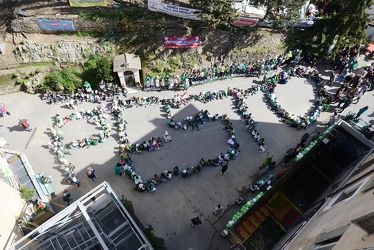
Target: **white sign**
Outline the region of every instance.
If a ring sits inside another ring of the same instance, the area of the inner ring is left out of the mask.
[[[188,8],[173,5],[162,3],[161,1],[157,0],[148,0],[148,9],[151,11],[159,12],[178,17],[194,20],[201,20],[201,19],[198,14],[202,11],[196,9]]]

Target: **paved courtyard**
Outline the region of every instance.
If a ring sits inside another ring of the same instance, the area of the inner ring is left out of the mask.
[[[133,202],[136,215],[144,226],[152,225],[156,235],[163,238],[168,249],[194,250],[213,249],[229,249],[230,243],[220,235],[226,224],[239,208],[235,204],[235,198],[248,196],[248,185],[264,174],[264,170],[258,169],[267,154],[259,152],[259,148],[245,129],[245,125],[233,108],[231,98],[206,103],[194,102],[173,111],[174,117],[177,122],[187,116],[193,116],[201,109],[206,109],[212,114],[227,114],[234,126],[236,136],[239,140],[241,153],[236,159],[229,162],[229,168],[224,176],[220,174],[220,167],[205,167],[200,173],[184,178],[178,176],[165,183],[156,186],[157,191],[152,193],[138,193],[133,188],[133,182],[127,177],[114,175],[113,166],[119,161],[117,135],[114,129],[111,137],[104,143],[94,147],[79,149],[67,155],[67,159],[77,166],[78,176],[83,180],[80,188],[68,185],[59,169],[55,156],[50,153],[47,147],[50,137],[48,130],[52,125],[54,115],[66,116],[74,111],[55,105],[48,105],[37,96],[20,93],[0,96],[0,102],[5,103],[11,115],[0,119],[0,135],[8,141],[7,148],[24,152],[28,158],[35,172],[44,172],[52,176],[54,180],[53,187],[55,191],[51,201],[56,212],[60,211],[67,205],[62,201],[61,194],[65,188],[70,188],[73,200],[104,180],[109,182],[119,197],[123,195]],[[222,122],[209,122],[201,126],[199,131],[183,131],[169,129],[162,105],[127,109],[123,112],[128,123],[127,127],[128,139],[132,142],[147,140],[152,136],[161,137],[167,129],[174,140],[156,152],[145,152],[134,156],[135,171],[145,180],[166,170],[171,170],[177,165],[180,169],[197,164],[200,159],[212,157],[228,149],[227,140],[229,135],[224,131]],[[278,164],[289,147],[295,146],[305,132],[312,133],[328,120],[330,113],[323,113],[317,122],[305,130],[298,130],[283,123],[268,109],[262,91],[247,98],[246,102],[257,123],[256,128],[265,141],[269,153],[274,155],[274,159]],[[314,83],[303,78],[294,77],[285,85],[277,85],[276,92],[279,101],[287,111],[299,115],[304,115],[309,111],[315,100]],[[201,91],[225,89],[229,87],[247,88],[260,82],[258,78],[234,78],[189,88],[189,94],[197,94]],[[69,122],[61,129],[65,135],[64,143],[99,133],[94,124],[82,120]],[[369,104],[369,111],[362,116],[364,120],[373,124],[374,104],[371,91],[357,105],[353,105],[342,114],[350,110],[357,112],[359,108]],[[128,96],[144,96],[173,97],[177,92],[132,92]],[[27,132],[18,126],[18,118],[27,118],[33,128],[33,132]],[[86,178],[85,169],[89,166],[93,167],[99,176],[95,183]],[[202,224],[193,229],[190,225],[190,219],[197,216],[202,217]],[[223,215],[217,216],[212,213],[217,204],[223,205],[225,209]],[[78,109],[91,109],[98,104],[89,104],[78,105]],[[336,91],[337,84],[330,90]],[[110,122],[114,122],[114,118],[110,116]]]

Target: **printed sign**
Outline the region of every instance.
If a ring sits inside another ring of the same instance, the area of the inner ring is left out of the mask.
[[[256,26],[259,20],[254,18],[246,17],[241,16],[239,20],[237,22],[233,23],[235,26],[244,27],[251,27]]]
[[[148,0],[148,8],[149,10],[166,14],[187,19],[196,20],[201,20],[199,14],[201,11],[197,9],[194,9],[177,6],[163,3],[161,1],[157,0]],[[241,16],[239,21],[235,22],[234,25],[244,27],[252,27],[257,25],[258,19],[249,17]]]
[[[170,15],[187,19],[196,20],[202,20],[199,16],[200,11],[196,9],[182,7],[163,3],[161,1],[157,0],[148,0],[148,10],[158,12]]]
[[[164,37],[164,47],[167,48],[195,48],[199,47],[200,43],[200,40],[198,36],[167,36],[169,37]]]
[[[40,29],[46,31],[74,31],[76,30],[74,24],[74,22],[70,20],[55,20],[39,19],[38,21]]]

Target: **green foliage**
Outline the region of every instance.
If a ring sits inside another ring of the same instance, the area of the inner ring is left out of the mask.
[[[121,41],[122,45],[125,46],[134,46],[143,45],[149,42],[150,41],[150,37],[148,35],[144,34],[135,34],[132,36],[127,38],[123,38]]]
[[[62,36],[70,36],[87,37],[98,37],[98,38],[106,36],[105,35],[105,33],[95,32],[87,32],[77,31],[79,32],[74,32],[59,34]]]
[[[24,80],[21,78],[17,78],[15,84],[18,85],[24,83]]]
[[[191,0],[190,3],[194,8],[201,10],[201,17],[203,21],[207,22],[210,27],[215,28],[219,28],[226,29],[231,27],[233,23],[239,20],[239,15],[237,11],[233,7],[233,0]]]
[[[352,0],[350,1],[344,2],[345,6],[342,10],[335,14],[334,13],[321,20],[326,38],[325,42],[323,45],[324,51],[334,57],[340,50],[347,46],[354,45],[358,45],[366,40],[366,36],[365,29],[367,28],[367,24],[369,20],[369,17],[365,10],[368,9],[372,6],[373,0]],[[330,46],[336,42],[335,48]]]
[[[75,91],[82,86],[82,81],[80,78],[80,71],[74,68],[70,67],[67,68],[59,70],[54,70],[47,74],[43,82],[40,86],[40,90],[44,92],[45,91],[62,92],[66,93],[70,93],[73,91]]]
[[[350,1],[338,0],[336,1],[330,1],[326,8],[326,14],[320,19],[316,20],[315,25],[310,29],[303,29],[305,30],[296,29],[290,30],[286,38],[286,43],[289,49],[300,48],[311,51],[313,53],[320,56],[330,56],[334,58],[340,50],[347,46],[356,45],[366,42],[366,35],[365,30],[369,20],[366,11],[372,4],[373,0],[352,0]]]
[[[19,191],[22,199],[27,200],[32,199],[35,195],[35,190],[27,187],[28,186],[22,185],[20,185]]]
[[[166,250],[166,248],[164,245],[164,241],[163,239],[156,236],[153,232],[154,230],[152,226],[150,225],[147,226],[149,227],[143,228],[143,231],[146,236],[155,250]]]
[[[108,59],[101,55],[96,54],[91,56],[88,61],[84,64],[83,69],[82,77],[83,81],[88,81],[91,85],[93,89],[98,88],[98,85],[101,80],[104,80],[104,82],[112,82],[113,80],[112,64]]]
[[[96,20],[100,18],[117,19],[118,19],[118,15],[119,16],[117,11],[82,11],[78,13],[79,17],[91,20]]]
[[[134,213],[133,203],[129,200],[124,197],[124,195],[122,195],[120,201],[121,199],[121,202],[128,211],[132,214]]]
[[[41,69],[40,68],[36,68],[35,70],[35,74],[37,74],[41,72]]]

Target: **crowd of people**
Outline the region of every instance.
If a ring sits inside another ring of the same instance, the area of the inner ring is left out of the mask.
[[[211,70],[196,70],[171,80],[167,78],[147,78],[145,83],[168,90],[168,84],[182,85],[185,90],[182,94],[177,94],[172,98],[160,99],[156,96],[127,98],[127,90],[117,86],[107,87],[101,83],[99,90],[92,90],[91,86],[87,83],[76,93],[66,96],[48,93],[43,96],[52,104],[67,103],[67,108],[77,109],[78,104],[85,102],[101,103],[100,107],[86,111],[76,111],[65,117],[55,116],[55,126],[51,129],[53,142],[49,145],[51,149],[59,158],[60,162],[66,165],[67,162],[63,155],[73,150],[103,143],[111,134],[111,128],[106,121],[109,113],[113,114],[117,119],[115,126],[117,130],[121,161],[115,167],[115,173],[129,175],[134,181],[136,190],[152,192],[156,190],[155,186],[168,180],[178,175],[176,169],[157,175],[143,182],[140,176],[133,169],[133,155],[146,151],[153,151],[161,149],[163,144],[172,141],[169,134],[166,130],[163,138],[156,136],[142,142],[130,143],[127,138],[126,123],[122,110],[129,108],[147,107],[151,105],[164,105],[168,120],[168,126],[173,129],[186,130],[190,127],[194,130],[199,130],[199,125],[212,121],[223,121],[226,130],[229,134],[228,144],[230,148],[226,153],[222,153],[207,160],[201,159],[197,165],[181,170],[183,178],[200,171],[205,166],[222,166],[222,174],[228,169],[225,163],[239,155],[239,144],[235,136],[232,124],[226,115],[220,115],[216,114],[211,117],[207,110],[201,110],[197,115],[185,117],[182,121],[176,122],[173,117],[172,110],[194,101],[199,101],[204,103],[229,97],[233,97],[234,105],[238,113],[245,120],[245,128],[252,136],[254,141],[258,144],[260,153],[266,151],[265,139],[259,133],[256,128],[256,123],[248,109],[246,98],[262,90],[267,98],[270,107],[280,118],[291,126],[299,129],[307,127],[317,120],[321,112],[329,110],[332,104],[337,103],[340,112],[349,106],[353,101],[358,102],[371,87],[370,74],[364,75],[351,73],[357,64],[357,54],[356,48],[348,48],[341,52],[334,63],[334,68],[328,80],[323,79],[320,72],[316,68],[317,58],[310,53],[304,53],[300,50],[291,51],[275,59],[258,61],[253,63],[234,65],[227,67],[215,65]],[[286,84],[291,77],[300,77],[310,79],[315,82],[318,96],[312,111],[306,116],[298,116],[286,111],[278,101],[275,92],[277,84]],[[210,80],[221,79],[238,75],[258,76],[265,74],[261,86],[256,85],[244,90],[236,88],[217,91],[203,91],[196,95],[190,95],[187,90],[190,85]],[[92,120],[95,125],[103,130],[97,136],[73,141],[65,145],[62,141],[65,137],[60,130],[68,121],[85,119]],[[329,95],[326,86],[330,86],[336,81],[341,85],[334,96]],[[266,75],[277,70],[284,65],[288,65],[288,69],[270,77]],[[374,63],[367,70],[374,73]],[[118,94],[123,94],[127,99],[123,100]],[[107,109],[104,105],[104,102],[110,102]]]
[[[200,172],[205,166],[221,166],[221,175],[228,169],[228,161],[235,159],[240,152],[238,143],[234,133],[235,132],[229,119],[226,114],[221,116],[217,114],[210,118],[208,110],[201,110],[196,116],[189,116],[184,119],[183,122],[175,122],[172,117],[168,122],[168,126],[174,129],[182,129],[187,130],[188,126],[192,126],[192,130],[196,129],[199,130],[198,126],[208,122],[222,121],[225,125],[225,129],[229,134],[229,140],[227,141],[229,148],[226,153],[221,153],[218,155],[208,159],[201,158],[196,165],[193,165],[180,170],[178,166],[176,166],[171,170],[163,172],[159,175],[155,173],[153,177],[149,178],[144,182],[141,176],[135,172],[132,164],[132,160],[123,160],[114,167],[115,174],[121,175],[125,174],[134,181],[134,189],[140,192],[152,192],[156,191],[155,185],[158,185],[172,179],[173,176],[177,176],[180,174],[184,178]],[[164,140],[165,143],[171,141],[171,137],[167,131],[165,131]],[[132,153],[126,146],[123,146],[123,154],[127,157],[129,157],[128,151]],[[159,137],[159,142],[163,143]]]
[[[259,77],[262,75],[271,74],[284,64],[290,64],[294,65],[302,59],[301,50],[294,50],[272,59],[265,59],[252,62],[238,64],[224,65],[215,64],[212,68],[194,69],[188,70],[181,75],[160,77],[159,76],[153,77],[149,76],[145,78],[145,83],[144,90],[165,90],[178,89],[182,88],[186,90],[191,86],[224,79],[241,76],[247,76]],[[316,59],[309,54],[308,58],[316,63]]]
[[[84,86],[76,91],[69,94],[57,93],[48,91],[41,95],[41,100],[46,100],[48,104],[59,105],[63,105],[67,108],[72,109],[76,109],[79,104],[90,102],[93,103],[100,103],[103,101],[109,101],[117,95],[121,94],[127,98],[128,91],[127,89],[115,84],[103,83],[105,82],[101,81],[97,90],[93,90],[88,82],[85,82]]]
[[[273,112],[290,126],[299,129],[303,128],[306,129],[306,127],[314,123],[320,116],[321,112],[329,110],[329,103],[330,103],[325,91],[321,91],[322,86],[323,86],[320,74],[319,74],[318,70],[314,69],[309,72],[302,73],[299,71],[300,67],[295,70],[300,72],[299,73],[298,77],[305,77],[311,79],[315,81],[318,89],[317,94],[318,98],[309,114],[305,116],[301,115],[296,115],[284,109],[284,108],[279,102],[275,92],[276,87],[278,82],[282,81],[282,73],[268,78],[264,77],[263,82],[262,80],[261,88],[267,98],[270,107]],[[289,76],[286,74],[288,78],[295,75],[293,72]]]
[[[254,141],[258,144],[259,148],[259,152],[265,152],[266,150],[265,138],[261,137],[259,133],[256,129],[256,123],[252,114],[248,112],[248,107],[245,101],[248,95],[253,95],[259,91],[259,89],[257,86],[253,86],[247,90],[243,90],[238,88],[229,89],[229,93],[234,99],[234,105],[237,110],[238,114],[244,119],[245,123],[245,128],[252,136]]]

